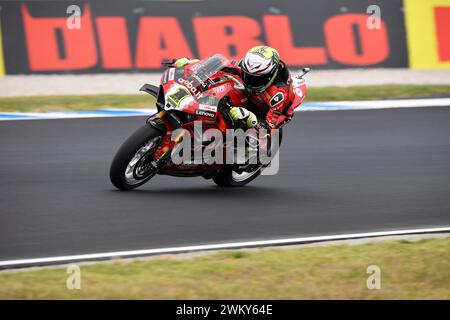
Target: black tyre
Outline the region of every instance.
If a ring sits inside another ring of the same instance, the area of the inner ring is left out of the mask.
[[[255,170],[255,171],[247,173],[248,172],[243,172],[242,174],[238,174],[230,169],[225,169],[215,174],[212,178],[217,185],[221,187],[237,187],[246,185],[260,175],[261,171],[261,167]]]
[[[253,171],[249,172],[244,172],[240,174],[230,169],[225,167],[225,168],[215,174],[212,178],[217,185],[221,187],[238,187],[243,186],[249,183],[258,177],[261,173],[262,167],[257,168]],[[279,145],[281,145],[282,137],[283,132],[281,127],[279,130]]]
[[[152,178],[158,172],[149,164],[153,159],[153,155],[162,139],[162,133],[151,126],[146,124],[134,132],[121,146],[117,152],[112,162],[110,169],[110,180],[115,187],[121,190],[130,190],[140,186]]]

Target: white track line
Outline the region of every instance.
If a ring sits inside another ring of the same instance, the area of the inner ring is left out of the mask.
[[[432,233],[437,233],[441,232],[445,233],[450,232],[450,227],[442,227],[438,228],[411,229],[363,233],[343,234],[324,236],[319,236],[279,239],[224,243],[220,244],[213,244],[190,246],[153,249],[137,250],[110,252],[50,257],[29,259],[24,259],[0,261],[0,268],[34,266],[39,265],[65,263],[78,261],[95,260],[105,260],[113,258],[119,258],[145,256],[175,253],[179,253],[200,251],[243,248],[269,246],[289,245],[305,243],[329,241],[354,239],[387,236],[415,234]]]

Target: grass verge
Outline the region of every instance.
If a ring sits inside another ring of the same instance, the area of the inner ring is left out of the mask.
[[[223,251],[187,259],[163,257],[142,261],[120,261],[81,266],[81,290],[67,290],[66,285],[66,269],[62,267],[10,273],[0,273],[0,299],[268,299],[450,299],[450,238],[422,240],[417,242],[397,241],[350,246],[346,245],[250,251]],[[381,269],[381,290],[367,290],[366,282],[369,275],[366,268],[370,265],[378,265]]]
[[[133,95],[112,95],[50,96],[22,97],[10,97],[0,98],[0,112],[42,112],[56,110],[91,110],[109,108],[148,108],[154,105],[154,101],[152,97],[146,94],[142,93]],[[308,89],[308,96],[306,101],[312,102],[317,101],[360,100],[372,100],[398,98],[421,97],[450,94],[450,85],[383,85],[381,86],[328,87],[324,88],[312,88]]]

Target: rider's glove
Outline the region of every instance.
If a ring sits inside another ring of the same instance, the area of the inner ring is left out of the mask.
[[[248,110],[244,108],[240,107],[232,107],[229,112],[232,119],[237,122],[243,122],[246,124],[247,128],[254,128],[257,126],[258,122],[256,115]]]
[[[175,61],[174,64],[175,67],[182,67],[187,65],[188,64],[199,61],[198,59],[192,59],[192,60],[185,57],[183,58],[181,58]]]

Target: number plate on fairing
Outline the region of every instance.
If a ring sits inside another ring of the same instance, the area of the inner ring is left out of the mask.
[[[174,109],[178,110],[182,110],[192,104],[194,100],[192,96],[188,90],[182,86],[177,84],[173,84],[167,93],[165,97],[165,109],[167,110]]]

